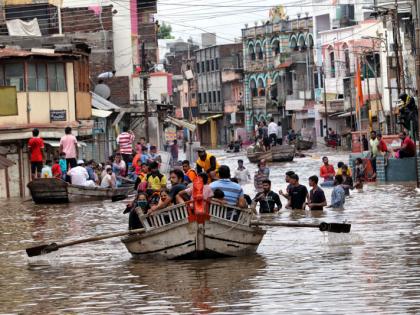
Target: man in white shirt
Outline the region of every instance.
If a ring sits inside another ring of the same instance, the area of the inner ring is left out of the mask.
[[[274,118],[272,117],[269,124],[268,125],[268,133],[269,137],[270,145],[275,146],[276,146],[277,141],[278,125],[274,122]]]
[[[88,181],[89,175],[87,171],[84,166],[84,160],[80,160],[77,162],[78,166],[70,169],[67,173],[67,175],[71,176],[71,184],[74,185],[85,186],[90,187],[94,187],[96,186],[94,182],[95,181],[89,180]]]
[[[237,178],[240,185],[243,185],[247,183],[251,178],[249,171],[244,167],[243,163],[244,163],[242,159],[238,160],[238,167],[235,171],[235,178]]]
[[[280,145],[282,145],[282,137],[283,139],[282,126],[280,121],[278,122],[277,133],[277,143]]]

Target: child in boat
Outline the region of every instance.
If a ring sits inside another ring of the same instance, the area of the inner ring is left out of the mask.
[[[212,201],[220,204],[224,204],[227,202],[224,199],[225,195],[223,191],[220,189],[215,189],[213,193],[213,196]]]
[[[65,180],[66,180],[67,167],[66,154],[63,152],[61,152],[60,155],[59,163],[62,174],[62,179]]]
[[[61,179],[62,177],[62,173],[61,168],[59,162],[59,158],[54,158],[54,163],[52,167],[52,174],[54,178]]]
[[[52,178],[53,176],[51,168],[52,166],[52,161],[50,160],[46,160],[46,165],[42,168],[41,173],[41,178]]]

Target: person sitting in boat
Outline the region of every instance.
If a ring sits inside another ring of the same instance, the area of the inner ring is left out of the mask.
[[[163,209],[165,208],[173,205],[172,199],[170,198],[168,189],[164,188],[160,190],[159,195],[159,200],[157,204],[151,206],[147,213],[151,213],[158,210]]]
[[[208,183],[208,175],[203,172],[198,175],[198,176],[202,178],[204,184],[203,189],[203,199],[206,200],[210,199],[213,195],[213,192]],[[192,184],[191,186],[179,192],[176,198],[177,204],[182,203],[191,199],[193,193],[193,189]]]
[[[219,204],[224,205],[226,204],[225,196],[224,192],[220,189],[215,189],[212,196],[211,201]]]
[[[224,192],[225,196],[226,203],[229,205],[236,206],[243,208],[247,208],[247,205],[242,187],[238,184],[231,181],[230,168],[226,165],[222,165],[219,169],[219,175],[220,179],[211,183],[210,186],[214,193],[216,189],[220,189]]]
[[[129,230],[138,229],[138,228],[142,228],[143,226],[139,218],[140,215],[147,214],[147,213],[150,208],[146,193],[139,193],[136,197],[136,199],[130,204],[129,204],[124,212],[125,213],[129,212]]]
[[[115,174],[113,174],[112,168],[111,166],[107,166],[106,169],[106,173],[102,178],[101,182],[100,187],[105,188],[116,188],[116,181]]]
[[[263,138],[259,136],[260,137],[257,137],[254,149],[254,152],[265,152],[266,150],[266,149],[264,145]]]
[[[151,173],[147,175],[146,179],[148,183],[148,188],[153,190],[154,191],[159,191],[163,188],[166,188],[167,183],[167,179],[165,175],[161,174],[159,170],[159,166],[157,162],[153,162],[149,164],[150,172]]]
[[[197,148],[198,158],[196,162],[196,169],[197,173],[205,172],[207,173],[209,177],[209,181],[212,181],[217,179],[217,172],[219,168],[219,165],[217,161],[215,156],[211,154],[206,152],[205,148],[201,147]]]
[[[334,180],[335,172],[334,167],[331,165],[329,163],[328,157],[324,156],[322,159],[323,164],[320,169],[320,177],[324,179],[324,182],[329,182]]]
[[[117,179],[117,187],[121,186],[121,180],[118,178],[120,177],[124,177],[126,174],[127,166],[125,162],[122,158],[122,156],[120,153],[116,153],[114,161],[112,165],[113,172],[115,175]]]
[[[73,168],[70,169],[67,173],[67,175],[71,177],[71,184],[74,185],[90,187],[94,187],[96,186],[94,181],[90,180],[89,179],[89,175],[85,167],[85,163],[84,160],[78,160],[77,162],[77,166]]]
[[[347,196],[350,196],[350,189],[353,189],[353,181],[352,176],[347,175],[349,170],[348,166],[344,164],[341,169],[342,170],[341,175],[342,173],[343,181],[342,186],[345,192],[346,197]]]
[[[342,188],[343,181],[343,177],[340,175],[336,175],[338,176],[335,176],[334,184],[334,188],[332,192],[331,199],[331,203],[330,208],[339,209],[343,209],[343,208],[345,201],[345,191],[343,187]]]
[[[59,162],[59,158],[55,157],[57,158],[54,158],[54,164],[53,164],[51,169],[53,177],[58,179],[62,179],[62,173],[61,168]]]
[[[247,183],[251,178],[251,176],[248,170],[244,166],[244,161],[241,159],[239,159],[237,163],[238,163],[238,166],[236,170],[235,171],[235,178],[237,178],[240,185],[243,185]]]
[[[94,164],[95,164],[93,160],[89,160],[86,164],[86,169],[89,175],[89,180],[91,180],[95,182],[95,184],[98,180],[95,175],[96,175],[94,171]]]
[[[41,178],[53,178],[52,169],[52,161],[50,160],[46,160],[46,164],[43,167],[41,171]]]
[[[257,192],[262,192],[263,190],[263,181],[269,179],[270,174],[270,170],[266,165],[266,163],[264,159],[262,159],[258,164],[258,168],[254,176],[254,186]]]
[[[285,207],[291,209],[304,210],[306,205],[307,198],[308,192],[307,188],[299,183],[299,176],[296,174],[292,174],[290,177],[290,183],[292,186],[290,193],[290,198],[287,206]]]
[[[188,184],[192,183],[197,176],[197,172],[193,169],[190,167],[190,163],[188,160],[184,160],[182,163],[182,167],[184,172],[184,180],[186,184]]]
[[[159,155],[157,151],[157,147],[155,146],[151,146],[150,148],[150,152],[148,161],[149,163],[153,162],[157,162],[158,164],[162,163],[162,159],[160,155]]]
[[[153,212],[167,207],[168,206],[172,203],[177,203],[177,199],[176,198],[178,194],[182,191],[186,189],[186,185],[183,183],[184,179],[184,175],[182,171],[178,169],[177,169],[170,171],[170,179],[172,186],[169,192],[168,197],[168,198],[161,202],[161,201],[156,205],[152,206],[149,212]]]
[[[148,185],[147,177],[150,172],[149,166],[147,163],[143,163],[142,162],[140,171],[136,179],[134,189],[137,191],[142,192],[146,192]]]
[[[289,185],[286,188],[286,193],[285,193],[281,190],[280,189],[279,194],[288,200],[290,200],[290,194],[293,187],[293,186],[290,182],[290,176],[296,173],[293,171],[287,171],[285,174],[285,182]]]
[[[261,213],[273,213],[278,211],[282,208],[282,204],[280,200],[280,198],[278,194],[271,190],[271,181],[267,179],[265,180],[264,180],[262,184],[263,188],[263,191],[257,194],[254,198],[255,206],[258,202],[260,206],[259,211]]]

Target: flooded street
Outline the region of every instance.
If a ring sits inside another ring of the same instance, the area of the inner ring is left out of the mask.
[[[352,233],[348,236],[322,234],[318,229],[270,227],[258,250],[258,254],[252,257],[197,261],[138,261],[133,259],[118,238],[65,248],[42,259],[27,259],[24,248],[37,244],[81,238],[126,230],[128,216],[121,214],[125,206],[124,202],[108,202],[45,206],[19,200],[0,201],[0,314],[171,314],[175,313],[272,314],[418,314],[420,310],[420,197],[413,188],[401,185],[368,185],[362,193],[353,192],[342,211],[327,210],[319,217],[312,217],[309,211],[285,211],[264,220],[312,222],[342,222],[346,220],[352,223]],[[271,178],[274,190],[285,189],[284,173],[292,169],[300,175],[302,184],[308,185],[307,177],[319,173],[321,153],[312,153],[311,157],[296,160],[291,163],[271,165]],[[235,166],[241,156],[222,154],[220,163]],[[331,162],[348,161],[347,155],[329,154]],[[253,184],[245,185],[245,191],[254,197]],[[255,167],[244,158],[245,164],[253,173]],[[331,188],[325,188],[327,199],[330,200]]]

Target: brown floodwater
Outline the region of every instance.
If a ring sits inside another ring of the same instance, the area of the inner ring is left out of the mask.
[[[361,194],[354,192],[346,202],[344,210],[337,211],[328,209],[320,216],[313,216],[308,211],[294,212],[286,210],[265,219],[275,221],[326,222],[352,222],[351,235],[326,235],[314,229],[270,227],[258,250],[258,254],[251,257],[196,261],[140,261],[132,258],[118,238],[66,248],[37,259],[27,259],[24,249],[35,244],[74,239],[125,230],[127,226],[127,216],[123,215],[124,202],[97,202],[86,204],[52,205],[38,205],[20,200],[0,200],[0,314],[172,314],[176,313],[265,314],[420,314],[420,199],[414,187],[399,185],[368,185]],[[271,177],[275,190],[285,187],[283,174],[292,168],[300,175],[305,185],[309,176],[319,172],[320,154],[313,153],[312,157],[297,159],[293,162],[271,166]],[[221,156],[221,162],[233,166],[242,155]],[[347,160],[345,155],[335,155],[330,158],[335,164],[340,160]],[[244,189],[252,195],[252,184],[247,184]],[[248,165],[251,172],[256,168],[252,165]],[[325,189],[327,196],[332,189]]]

